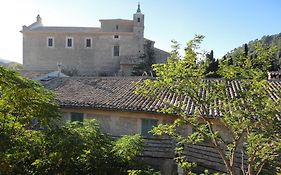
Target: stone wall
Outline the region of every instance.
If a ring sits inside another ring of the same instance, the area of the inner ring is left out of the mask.
[[[36,22],[28,26],[23,26],[22,32],[23,34],[23,64],[24,70],[31,71],[54,71],[58,69],[58,64],[62,66],[62,69],[66,72],[75,72],[76,75],[97,76],[114,76],[118,75],[123,71],[122,75],[126,76],[131,75],[132,67],[139,62],[137,60],[136,63],[128,65],[123,69],[120,64],[121,58],[132,58],[144,54],[144,43],[146,39],[144,39],[144,15],[139,11],[133,15],[133,20],[117,19],[108,19],[100,20],[101,24],[101,27],[59,27],[43,26],[41,17],[38,14]],[[156,63],[166,62],[167,53],[156,48]],[[67,37],[73,38],[73,47],[69,48],[66,48],[66,41]],[[85,38],[92,39],[92,45],[89,49],[85,47]],[[48,36],[54,39],[54,47],[48,47],[47,45]],[[114,46],[119,46],[119,56],[113,56]]]
[[[170,57],[170,53],[164,51],[157,48],[154,48],[154,54],[156,63],[164,63],[168,60],[166,59]]]
[[[142,119],[156,119],[158,120],[158,124],[163,123],[167,123],[173,121],[173,117],[164,115],[135,112],[124,112],[114,111],[104,110],[82,109],[62,109],[63,115],[66,120],[70,120],[70,116],[71,112],[76,112],[83,113],[84,115],[84,119],[96,119],[99,123],[103,132],[107,133],[111,135],[116,136],[132,134],[140,134],[141,132],[141,125]]]
[[[104,115],[96,114],[87,114],[87,117],[85,118],[91,119],[93,118],[97,120],[99,123],[101,127],[102,131],[106,132],[107,133],[113,134],[118,136],[119,135],[124,135],[128,134],[130,135],[134,134],[139,133],[138,128],[138,120],[137,118],[133,118],[121,116],[117,116],[113,117]]]
[[[104,32],[133,32],[133,22],[134,21],[130,20],[114,19],[112,20],[100,20],[101,24],[101,31]]]
[[[56,64],[61,63],[64,69],[78,69],[80,74],[94,74],[92,75],[105,74],[112,75],[117,74],[120,67],[120,57],[127,55],[134,55],[138,54],[138,39],[131,33],[122,32],[112,33],[55,33],[33,32],[25,32],[23,35],[23,65],[25,70],[48,70],[53,71],[58,69]],[[73,48],[66,48],[66,37],[73,37]],[[47,47],[47,37],[54,37],[54,47],[52,48]],[[118,45],[120,49],[120,56],[113,56],[113,46]],[[85,38],[92,38],[92,48],[85,48]],[[114,35],[119,35],[119,38],[114,38]]]

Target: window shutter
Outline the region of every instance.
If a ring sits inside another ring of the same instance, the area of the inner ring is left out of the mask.
[[[71,113],[71,122],[76,121],[83,122],[83,113]]]
[[[149,137],[153,136],[153,134],[148,132],[155,126],[157,126],[158,120],[154,119],[142,119],[142,122],[141,133],[143,136],[147,136]]]

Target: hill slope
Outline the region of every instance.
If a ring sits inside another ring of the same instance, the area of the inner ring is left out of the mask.
[[[13,62],[8,60],[2,59],[0,57],[0,66],[4,66],[8,68],[18,70],[22,70],[22,64],[15,62]]]
[[[249,54],[253,53],[255,49],[254,46],[259,42],[267,46],[271,46],[273,45],[277,46],[277,50],[276,54],[272,59],[272,65],[270,69],[270,71],[275,71],[280,70],[281,64],[281,33],[279,33],[279,34],[263,36],[262,38],[258,40],[258,39],[251,41],[248,43],[234,49],[225,55],[227,56],[226,57],[232,56],[234,62],[235,60],[235,55],[237,55],[239,53],[244,53],[247,49]]]

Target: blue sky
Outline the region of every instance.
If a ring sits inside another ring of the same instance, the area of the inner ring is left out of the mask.
[[[28,25],[34,22],[36,16],[39,12],[43,20],[43,24],[47,26],[91,26],[96,27],[100,25],[99,19],[115,18],[132,19],[132,15],[136,12],[138,1],[140,2],[142,11],[145,15],[145,37],[155,41],[157,47],[170,52],[170,41],[174,39],[181,43],[183,47],[188,40],[192,39],[195,34],[201,34],[206,36],[202,46],[205,51],[213,50],[217,58],[222,57],[225,53],[242,44],[255,39],[260,38],[264,35],[276,34],[281,32],[281,0],[165,0],[101,0],[0,0],[1,4],[0,9],[0,20],[1,24],[0,31],[0,58],[12,60],[13,61],[22,62],[22,36],[20,32],[22,25]]]

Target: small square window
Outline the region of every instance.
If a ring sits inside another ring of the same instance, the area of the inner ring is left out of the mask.
[[[114,35],[114,38],[117,39],[119,38],[119,35]]]
[[[143,136],[152,137],[153,135],[153,134],[149,132],[153,127],[157,126],[158,120],[154,119],[141,119],[141,133]]]
[[[71,122],[77,121],[82,122],[83,122],[84,117],[83,113],[71,113]]]
[[[113,52],[113,56],[119,56],[120,52],[120,48],[117,44],[115,47],[114,45]]]
[[[52,37],[48,37],[47,40],[47,46],[51,48],[54,47],[54,38]]]
[[[118,24],[117,26],[116,24],[116,30],[120,29],[119,28]]]
[[[73,48],[73,38],[69,37],[67,38],[66,39],[66,47],[69,48]]]
[[[85,47],[87,48],[91,48],[92,46],[92,39],[90,38],[86,38],[85,41]]]
[[[140,22],[141,21],[140,18],[137,18],[137,21]]]

